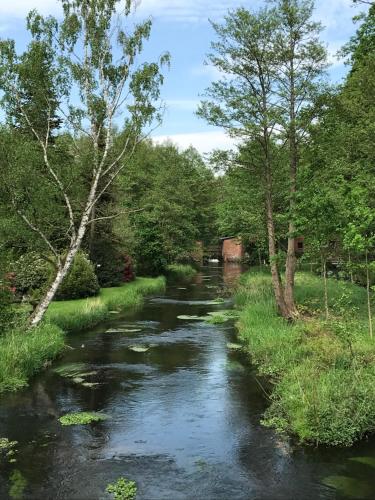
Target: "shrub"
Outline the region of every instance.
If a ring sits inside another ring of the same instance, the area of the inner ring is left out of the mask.
[[[51,273],[52,269],[51,264],[44,259],[36,252],[29,252],[20,257],[12,266],[14,274],[13,284],[16,290],[16,293],[21,295],[28,294],[35,290],[43,289],[47,284],[51,277]]]
[[[94,266],[82,252],[78,252],[75,258],[72,266],[69,272],[60,286],[56,295],[56,300],[64,300],[84,298],[94,296],[98,294],[100,289],[97,277],[94,271]]]
[[[90,254],[91,259],[94,264],[100,287],[113,287],[118,286],[123,282],[124,266],[124,260],[123,253],[113,242],[109,242],[108,238],[104,237],[103,239],[99,238],[94,241]]]

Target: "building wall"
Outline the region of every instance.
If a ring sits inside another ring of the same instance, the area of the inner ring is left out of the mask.
[[[224,262],[237,262],[242,260],[244,256],[244,248],[242,243],[239,238],[233,238],[231,239],[226,239],[223,241],[222,256]]]

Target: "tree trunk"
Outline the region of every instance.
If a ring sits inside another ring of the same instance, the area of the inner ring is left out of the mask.
[[[42,320],[60,285],[72,266],[75,257],[80,247],[86,232],[90,219],[93,207],[92,206],[96,196],[99,178],[100,178],[100,170],[96,175],[93,181],[87,201],[86,206],[81,219],[79,228],[74,239],[71,244],[64,263],[63,266],[59,269],[53,282],[47,291],[45,295],[33,313],[30,318],[30,326],[35,327],[39,325]]]
[[[373,329],[372,320],[371,301],[371,297],[370,278],[369,274],[368,257],[368,250],[366,250],[366,278],[367,298],[368,313],[369,325],[369,333],[371,338],[373,338]]]
[[[327,259],[323,258],[323,270],[324,290],[324,294],[325,308],[325,312],[326,320],[330,319],[329,318],[329,314],[328,297],[327,275],[326,262],[326,260]]]
[[[295,207],[296,202],[297,180],[298,150],[296,132],[295,99],[294,67],[292,61],[291,70],[290,93],[290,103],[289,116],[290,120],[289,133],[289,156],[290,176],[289,227],[288,244],[286,264],[285,275],[285,301],[291,317],[294,318],[298,317],[298,313],[294,299],[294,290],[296,266],[295,241],[295,236],[296,228],[294,223]]]
[[[353,271],[352,268],[351,253],[352,252],[348,251],[348,257],[349,269],[350,279],[351,283],[354,283]]]
[[[276,239],[275,232],[273,211],[272,192],[272,183],[270,175],[268,171],[266,182],[267,183],[266,190],[266,201],[267,221],[267,225],[269,249],[269,254],[272,282],[276,304],[279,312],[284,318],[289,318],[289,316],[284,297],[284,293],[277,261]]]

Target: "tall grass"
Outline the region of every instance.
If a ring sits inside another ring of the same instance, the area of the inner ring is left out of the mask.
[[[49,323],[45,323],[29,332],[18,330],[13,331],[6,334],[0,338],[0,393],[9,390],[16,390],[27,385],[28,379],[41,369],[50,360],[56,357],[64,347],[64,335],[61,329],[56,326]]]
[[[288,323],[277,314],[272,292],[270,277],[264,273],[248,273],[242,278],[236,301],[243,307],[239,323],[239,332],[253,360],[261,373],[270,377],[274,384],[274,389],[270,397],[270,406],[265,414],[264,423],[281,431],[296,435],[302,442],[332,445],[351,445],[354,441],[375,430],[375,342],[368,336],[366,321],[366,290],[350,283],[329,279],[328,284],[329,303],[331,316],[329,321],[324,320],[324,300],[323,279],[307,273],[298,273],[296,277],[296,297],[303,319],[293,324]]]
[[[165,289],[165,277],[157,278],[139,278],[133,282],[117,288],[102,289],[99,296],[94,298],[66,301],[53,302],[49,308],[44,322],[38,327],[30,331],[20,329],[9,332],[0,338],[0,392],[16,390],[27,385],[28,379],[45,366],[48,362],[56,357],[64,349],[64,332],[73,332],[92,327],[110,316],[110,311],[119,311],[129,308],[135,308],[141,306],[145,295],[161,292]]]
[[[189,280],[193,278],[197,273],[197,271],[193,266],[186,264],[172,264],[167,266],[166,270],[168,277],[178,280]]]

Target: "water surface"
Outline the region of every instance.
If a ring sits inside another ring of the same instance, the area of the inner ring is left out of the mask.
[[[57,363],[35,379],[28,389],[0,398],[0,436],[18,441],[15,463],[0,462],[0,498],[51,499],[83,499],[91,500],[109,498],[105,491],[106,485],[122,475],[137,481],[139,500],[212,499],[297,499],[375,498],[374,468],[350,459],[357,457],[375,457],[374,441],[364,442],[349,450],[330,450],[299,447],[260,425],[261,416],[267,405],[264,381],[259,380],[244,353],[228,349],[227,342],[236,342],[234,321],[219,325],[210,325],[203,321],[179,320],[178,315],[205,315],[209,312],[230,307],[230,303],[216,305],[210,304],[224,284],[229,285],[239,273],[239,267],[208,266],[191,284],[170,284],[165,295],[148,299],[141,310],[124,315],[113,315],[112,321],[87,332],[69,337],[68,342],[71,347]],[[86,426],[62,427],[57,418],[70,411],[101,411],[109,417],[106,421]],[[84,363],[85,382],[98,385],[86,387],[56,373],[54,369],[69,363]],[[351,481],[345,495],[323,483],[327,476],[345,476]],[[147,345],[151,348],[143,354],[128,348],[134,345]],[[108,333],[109,329],[120,331]]]

